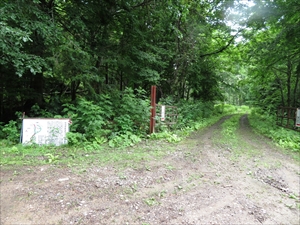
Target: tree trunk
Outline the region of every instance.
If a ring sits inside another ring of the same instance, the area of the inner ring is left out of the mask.
[[[287,69],[287,106],[290,107],[291,107],[291,84],[292,68],[292,64],[290,59],[288,56]]]
[[[31,79],[29,89],[30,87],[29,96],[23,106],[23,111],[27,114],[29,114],[30,111],[32,106],[36,104],[41,108],[43,108],[44,104],[43,92],[43,88],[44,78],[42,73],[35,74],[37,75],[30,74],[31,77],[29,78]]]
[[[297,101],[300,97],[300,96],[297,96],[298,89],[299,85],[300,73],[300,62],[297,67],[296,74],[296,80],[294,88],[293,95],[294,99],[293,104],[294,107],[297,107]]]
[[[78,88],[80,84],[80,80],[79,82],[73,81],[71,83],[71,100],[74,101],[76,100],[76,93]]]
[[[276,71],[274,71],[275,77],[276,75],[276,80],[278,83],[280,89],[281,97],[281,106],[285,106],[284,95],[283,89],[282,82]]]
[[[123,73],[121,70],[120,75],[120,91],[124,90],[123,89]]]
[[[4,109],[4,97],[3,99],[4,93],[4,84],[5,83],[1,82],[0,93],[0,121],[3,121]],[[4,73],[0,73],[0,80],[2,80],[3,82],[4,78]]]
[[[108,70],[109,72],[108,67],[108,63],[106,63],[105,66],[105,84],[108,85],[109,83],[109,73]]]

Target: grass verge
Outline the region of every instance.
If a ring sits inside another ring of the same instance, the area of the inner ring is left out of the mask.
[[[286,129],[282,127],[277,126],[275,123],[276,120],[274,116],[266,115],[259,114],[254,112],[249,115],[249,123],[256,133],[266,136],[272,139],[274,143],[292,154],[294,158],[300,161],[300,133],[295,131]]]

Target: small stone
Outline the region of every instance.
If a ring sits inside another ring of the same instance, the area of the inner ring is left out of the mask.
[[[60,182],[61,182],[69,180],[68,176],[67,178],[61,178],[57,180]]]

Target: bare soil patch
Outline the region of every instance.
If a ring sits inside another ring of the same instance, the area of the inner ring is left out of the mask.
[[[6,167],[1,169],[1,224],[5,225],[12,224],[299,224],[300,198],[300,172],[299,163],[294,161],[290,156],[284,154],[267,139],[259,136],[252,132],[246,115],[241,117],[238,133],[239,146],[231,146],[231,143],[221,142],[222,138],[220,125],[230,117],[225,117],[215,124],[205,130],[193,133],[189,138],[177,145],[163,144],[163,148],[169,147],[175,149],[163,158],[145,161],[120,168],[115,165],[99,166],[94,164],[83,170],[64,166],[50,165],[30,167]]]

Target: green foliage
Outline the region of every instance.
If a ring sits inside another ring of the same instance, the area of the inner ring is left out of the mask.
[[[177,100],[193,98],[208,101],[221,98],[218,82],[222,80],[216,71],[219,60],[216,56],[231,45],[226,43],[231,39],[230,31],[224,22],[225,11],[233,4],[223,0],[218,5],[210,4],[204,1],[148,1],[144,4],[134,0],[126,1],[89,1],[85,3],[81,1],[59,1],[52,5],[47,1],[14,0],[16,1],[4,1],[0,6],[0,50],[1,80],[0,89],[5,91],[1,95],[0,119],[6,122],[14,118],[7,118],[21,108],[28,116],[31,107],[31,114],[47,117],[62,114],[61,110],[63,105],[71,110],[72,106],[84,108],[94,108],[86,103],[77,103],[76,99],[84,99],[101,108],[108,115],[100,113],[103,121],[111,121],[107,124],[97,117],[92,128],[86,130],[87,135],[91,136],[89,130],[94,132],[100,128],[110,129],[116,131],[145,133],[148,113],[148,101],[140,97],[136,98],[142,91],[139,87],[147,91],[152,84],[159,85],[165,98],[171,96]],[[84,130],[75,122],[73,131]],[[78,123],[87,122],[78,114]],[[101,104],[101,98],[112,104]],[[123,113],[109,110],[117,108]]]
[[[144,98],[145,91],[140,90],[136,90],[136,95],[132,89],[126,89],[119,98],[114,98],[113,100],[107,95],[101,95],[99,102],[96,103],[82,98],[74,104],[65,104],[64,112],[72,118],[71,130],[73,133],[67,135],[71,145],[76,145],[85,140],[93,142],[94,138],[106,137],[110,139],[110,146],[128,146],[139,141],[138,139],[138,135],[145,135],[148,130],[150,114],[150,104],[149,100]],[[125,140],[123,145],[121,140]]]
[[[229,104],[218,104],[214,105],[215,114],[216,113],[225,114],[229,114],[237,112],[236,111],[239,107]],[[245,107],[241,108],[242,109],[247,109],[248,107],[243,106]]]
[[[209,102],[205,102],[199,101],[193,102],[185,101],[181,101],[178,105],[178,114],[179,112],[178,121],[178,127],[183,127],[187,126],[193,122],[199,121],[205,118],[211,117],[213,114],[213,103]]]
[[[9,153],[16,154],[20,154],[20,149],[19,149],[15,146],[13,146],[6,151]]]
[[[256,1],[255,6],[248,10],[248,19],[247,24],[250,29],[245,30],[245,35],[249,40],[243,48],[245,53],[246,59],[245,64],[248,68],[248,77],[244,84],[248,86],[250,93],[250,101],[257,106],[269,110],[274,110],[279,106],[283,106],[296,107],[300,104],[299,100],[300,90],[299,82],[300,78],[299,55],[294,53],[299,51],[299,41],[298,37],[300,32],[298,19],[300,15],[298,10],[300,6],[299,1],[293,0],[289,1]]]
[[[222,133],[226,140],[227,139],[236,139],[236,131],[238,127],[239,121],[241,115],[237,114],[228,119],[223,123],[222,124]]]
[[[24,46],[29,42],[33,41],[30,36],[32,32],[26,27],[19,28],[17,27],[13,27],[9,26],[7,22],[8,18],[5,16],[0,19],[0,43],[2,56],[0,62],[0,64],[4,65],[8,65],[12,63],[16,72],[17,76],[21,76],[28,70],[35,74],[41,72],[42,68],[45,64],[44,59],[38,56],[23,51]],[[2,16],[8,13],[7,7],[0,10]],[[15,16],[14,12],[11,16]]]
[[[173,149],[169,147],[167,148],[163,147],[164,143],[158,142],[153,142],[149,145],[146,141],[142,144],[135,147],[125,148],[121,141],[125,141],[131,145],[136,143],[142,139],[132,134],[128,134],[125,138],[114,144],[118,144],[119,147],[109,147],[106,138],[98,138],[88,141],[84,140],[80,145],[68,146],[41,146],[33,144],[24,146],[20,144],[13,146],[4,141],[0,141],[0,165],[32,165],[57,164],[66,165],[72,167],[79,167],[81,168],[91,164],[91,163],[104,164],[115,162],[124,163],[129,160],[134,164],[148,159],[161,157],[169,153]]]
[[[148,130],[149,123],[150,119],[150,101],[148,96],[145,96],[146,92],[141,89],[136,89],[134,94],[134,90],[130,88],[126,88],[124,92],[122,93],[122,97],[118,100],[114,102],[114,110],[115,114],[113,120],[113,131],[121,133],[132,132],[145,135]]]
[[[67,136],[68,144],[72,146],[79,146],[85,142],[87,141],[83,134],[79,133],[69,132],[65,135]]]
[[[51,118],[55,117],[54,116],[53,114],[45,109],[41,109],[39,105],[37,104],[35,104],[31,107],[30,112],[30,116],[33,117]]]
[[[266,114],[258,113],[261,111],[257,110],[253,110],[253,111],[249,117],[249,121],[252,127],[258,132],[266,136],[271,138],[276,144],[284,148],[289,149],[296,152],[300,152],[300,136],[298,132],[292,130],[288,130],[283,128],[276,125],[276,117],[270,114]]]
[[[84,143],[84,148],[85,152],[91,152],[97,150],[101,150],[102,148],[102,146],[95,141],[91,142],[88,142]]]
[[[155,197],[151,197],[151,198],[144,199],[144,203],[148,206],[152,206],[160,204],[159,203],[156,199]]]
[[[208,118],[202,119],[198,121],[196,121],[196,122],[189,125],[186,130],[189,131],[189,128],[191,128],[190,131],[199,130],[209,126],[210,125],[211,125],[216,122],[220,119],[220,115],[214,116],[216,115],[212,116]],[[187,136],[186,134],[185,136]],[[223,117],[223,114],[222,115]]]
[[[214,105],[215,114],[216,113],[222,114],[224,112],[225,104],[218,104]]]
[[[108,144],[109,144],[110,147],[114,148],[125,147],[132,146],[141,141],[142,139],[138,136],[130,132],[124,132],[126,133],[116,134],[112,137],[111,138]]]
[[[163,139],[169,142],[173,143],[180,142],[184,137],[188,136],[192,132],[196,130],[202,129],[211,125],[217,122],[223,115],[239,112],[241,113],[247,111],[249,108],[245,106],[241,107],[234,106],[230,105],[225,105],[224,113],[220,114],[218,105],[216,108],[209,108],[204,106],[212,106],[209,104],[204,104],[200,102],[194,106],[191,106],[187,103],[181,105],[184,109],[182,110],[188,118],[184,118],[176,125],[171,129],[165,126],[166,127],[159,126],[156,133],[149,135],[150,139]],[[235,121],[231,123],[235,124],[234,127],[236,127],[236,117]],[[184,117],[181,114],[180,117]],[[227,124],[224,125],[227,126]]]
[[[82,133],[86,139],[90,139],[94,137],[99,137],[103,135],[107,134],[107,130],[104,129],[108,122],[105,120],[106,114],[102,107],[98,105],[91,101],[86,100],[82,98],[75,104],[65,104],[64,107],[65,107],[63,111],[72,118],[71,132],[75,132]],[[75,139],[79,138],[77,135]]]
[[[164,132],[157,133],[153,133],[149,136],[151,140],[152,139],[163,139],[167,141],[167,142],[174,143],[180,142],[182,139],[182,137],[180,137],[176,134],[168,131],[164,131]]]
[[[242,7],[232,1],[222,0],[217,2],[199,1],[149,1],[142,3],[134,0],[124,1],[58,1],[54,4],[44,1],[14,0],[0,2],[0,71],[1,77],[0,90],[0,120],[8,122],[17,110],[24,109],[26,115],[42,117],[71,117],[73,122],[68,138],[70,146],[84,146],[85,151],[100,149],[106,139],[111,147],[130,146],[138,141],[148,133],[150,110],[149,93],[150,85],[156,84],[163,103],[169,105],[177,105],[179,114],[178,123],[171,128],[181,130],[172,134],[165,125],[157,129],[168,141],[176,142],[192,131],[206,126],[223,114],[236,112],[239,108],[226,104],[214,105],[212,101],[218,100],[240,105],[247,101],[272,110],[281,102],[287,105],[300,103],[299,98],[299,50],[299,2],[295,0],[287,1],[255,1],[256,5],[247,17],[250,21],[239,20],[250,29],[243,29],[244,38],[253,37],[246,45],[236,42],[231,29],[227,26],[225,16],[229,7]],[[16,142],[19,134],[18,127],[11,122],[0,129],[0,136],[11,142]],[[288,145],[295,139],[290,140],[280,140]],[[245,106],[240,112],[248,110]],[[268,14],[259,14],[265,10]],[[262,26],[269,28],[259,30]]]
[[[12,143],[18,143],[18,142],[20,138],[20,130],[18,129],[18,125],[16,121],[12,121],[12,119],[9,123],[1,127],[0,127],[2,131],[2,138],[7,140]]]
[[[51,163],[56,163],[59,159],[60,156],[58,155],[54,155],[50,153],[46,153],[48,154],[45,154],[46,159],[45,162],[50,164]]]
[[[150,139],[163,139],[169,142],[175,143],[181,141],[184,137],[188,136],[192,132],[204,128],[218,121],[222,116],[235,113],[245,113],[249,112],[249,107],[245,106],[235,106],[227,104],[220,104],[213,107],[211,103],[203,103],[199,100],[194,106],[192,102],[184,102],[179,104],[180,107],[178,111],[184,113],[179,115],[178,123],[172,127],[164,126],[161,124],[156,125],[156,133],[150,134]],[[221,106],[223,112],[222,114],[220,110]],[[236,121],[232,123],[236,125]]]
[[[11,145],[11,144],[0,141],[0,146],[1,146],[0,150],[1,158],[1,165],[25,165],[30,164],[30,165],[34,164],[57,163],[61,156],[58,152],[57,147],[51,146],[40,146],[35,144],[29,145],[24,145],[20,144],[12,146]]]

